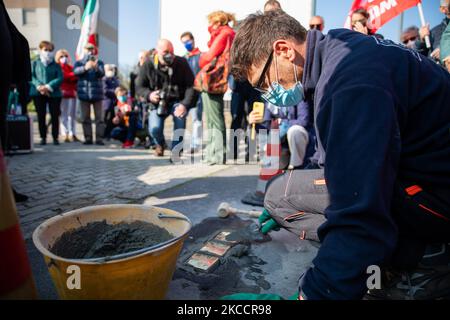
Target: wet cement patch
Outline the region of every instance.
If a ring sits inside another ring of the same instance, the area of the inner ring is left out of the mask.
[[[58,256],[69,259],[87,259],[107,257],[130,252],[150,247],[169,240],[174,237],[167,230],[150,223],[140,221],[136,221],[132,223],[121,223],[113,225],[107,224],[106,221],[90,223],[83,227],[66,232],[58,239],[50,250],[53,253]]]
[[[209,218],[198,224],[191,230],[190,237],[186,240],[174,277],[174,281],[187,281],[190,283],[195,283],[199,291],[201,299],[217,299],[223,296],[239,292],[254,293],[261,293],[262,290],[269,290],[271,287],[270,283],[265,279],[266,273],[260,268],[267,263],[252,253],[252,244],[259,244],[271,241],[271,237],[261,233],[257,224],[250,220],[243,220],[236,216],[232,216],[226,219],[214,218]],[[231,233],[224,239],[233,243],[233,247],[220,260],[216,267],[208,272],[201,271],[187,265],[186,262],[194,253],[201,249],[206,242],[212,240],[222,231],[226,231]]]

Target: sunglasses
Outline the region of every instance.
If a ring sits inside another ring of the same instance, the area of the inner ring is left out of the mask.
[[[263,69],[254,89],[263,94],[267,93],[268,91],[267,89],[263,89],[262,86],[265,80],[266,74],[271,65],[273,58],[273,50],[272,50],[265,64]]]
[[[410,41],[416,41],[417,39],[417,37],[411,37],[413,38],[405,39],[403,42],[403,44],[406,44]]]
[[[315,29],[320,30],[322,28],[322,24],[311,24],[309,25],[310,29]]]

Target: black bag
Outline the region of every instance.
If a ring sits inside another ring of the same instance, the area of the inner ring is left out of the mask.
[[[32,153],[34,149],[33,138],[33,124],[31,118],[27,115],[7,115],[7,154],[21,154]]]

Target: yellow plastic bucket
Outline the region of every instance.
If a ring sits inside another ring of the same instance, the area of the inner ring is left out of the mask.
[[[49,219],[37,228],[33,235],[34,244],[43,255],[58,294],[61,299],[81,299],[85,300],[98,299],[112,300],[117,299],[160,300],[165,298],[169,285],[176,267],[176,262],[188,233],[192,225],[189,219],[180,213],[171,210],[149,206],[137,205],[106,205],[86,208],[74,211]],[[108,224],[129,223],[136,221],[149,222],[165,229],[174,236],[174,239],[159,245],[130,253],[101,259],[75,260],[61,258],[48,251],[63,233],[86,225],[93,222],[100,222],[105,220]]]

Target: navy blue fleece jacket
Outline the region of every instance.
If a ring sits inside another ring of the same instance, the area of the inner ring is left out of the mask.
[[[303,80],[307,99],[313,99],[316,132],[319,143],[320,163],[325,167],[325,176],[330,197],[330,205],[325,212],[327,222],[318,230],[322,245],[312,266],[300,279],[300,291],[307,299],[361,299],[366,292],[367,266],[388,264],[397,243],[398,231],[390,210],[395,181],[404,179],[420,184],[439,187],[449,187],[450,175],[450,75],[446,71],[418,53],[391,42],[344,29],[331,30],[326,37],[317,31],[309,31],[307,41],[307,54]]]

